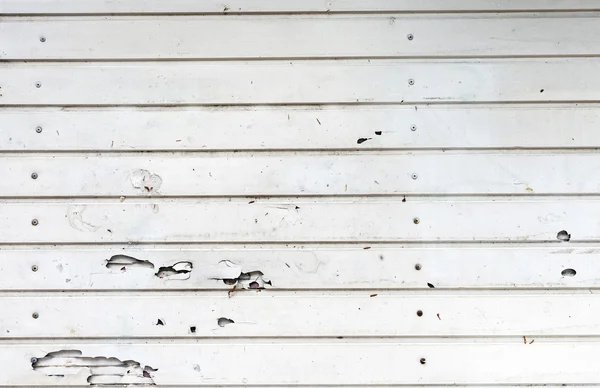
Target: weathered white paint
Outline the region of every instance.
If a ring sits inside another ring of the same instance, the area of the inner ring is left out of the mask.
[[[24,164],[22,153],[0,159],[0,174],[5,178],[0,183],[0,191],[3,196],[117,196],[218,196],[226,193],[233,196],[307,195],[490,194],[596,194],[600,189],[600,156],[594,153],[584,154],[551,154],[463,153],[424,152],[410,153],[390,152],[364,153],[302,154],[279,153],[269,154],[155,154],[150,158],[144,155],[114,154],[70,156],[57,155],[38,157],[30,156]],[[32,171],[38,175],[32,180]]]
[[[415,105],[323,106],[233,107],[73,108],[7,108],[0,110],[0,151],[97,151],[182,150],[210,151],[215,150],[274,150],[372,149],[439,148],[595,148],[600,147],[600,131],[591,130],[600,124],[600,107],[594,104],[458,105],[435,105],[419,104],[415,110]],[[358,144],[360,138],[369,139]],[[42,132],[35,132],[38,125]]]
[[[468,11],[485,11],[500,12],[523,11],[557,11],[600,10],[598,3],[594,0],[423,0],[305,0],[301,2],[273,0],[234,0],[224,3],[220,0],[171,0],[167,2],[162,0],[27,0],[0,0],[0,14],[63,14],[108,13],[133,13],[137,14],[154,13],[213,13],[217,14],[240,13],[294,13],[319,12],[323,13],[342,12],[428,12],[433,13],[451,11],[461,12]]]
[[[596,295],[533,294],[487,295],[440,294],[431,292],[411,295],[367,290],[350,294],[313,293],[309,292],[277,294],[258,290],[201,294],[185,293],[123,295],[81,294],[54,296],[6,296],[0,299],[2,338],[41,338],[154,337],[307,337],[364,336],[370,337],[391,336],[533,336],[600,335],[600,298]],[[31,319],[32,310],[39,314],[38,319]],[[196,327],[195,332],[190,331],[191,326]]]
[[[600,383],[596,367],[600,351],[600,342],[587,340],[569,342],[531,338],[525,345],[522,336],[493,342],[470,340],[449,341],[436,340],[429,342],[390,340],[356,341],[345,339],[321,341],[306,339],[299,342],[266,340],[258,342],[239,340],[223,342],[165,340],[160,342],[145,340],[141,343],[95,343],[81,342],[69,343],[57,341],[51,350],[79,350],[87,357],[99,356],[116,357],[120,360],[134,360],[159,370],[150,374],[157,385],[185,385],[222,384],[227,385],[343,384],[347,385],[366,384],[492,384],[499,381],[535,384],[551,383],[559,379],[564,383]],[[89,372],[62,377],[48,377],[41,371],[32,370],[30,357],[42,358],[49,352],[36,344],[13,344],[9,342],[0,348],[0,361],[6,368],[0,376],[0,384],[6,385],[16,381],[24,385],[84,385]],[[426,364],[419,363],[423,357]]]
[[[600,77],[593,76],[600,66],[600,58],[579,58],[440,60],[369,60],[275,61],[175,62],[27,63],[15,62],[0,64],[1,105],[119,105],[221,104],[368,103],[409,103],[480,102],[599,101]]]
[[[426,385],[519,387],[525,384],[600,386],[600,322],[597,317],[600,264],[598,121],[600,3],[594,0],[366,0],[247,1],[135,0],[0,0],[0,155],[0,386],[242,386],[413,387]]]
[[[210,242],[369,242],[451,241],[476,242],[561,242],[556,236],[563,230],[570,234],[571,241],[600,241],[600,201],[592,199],[490,199],[486,201],[444,200],[408,200],[380,198],[359,199],[350,197],[345,199],[283,199],[275,201],[261,200],[251,203],[246,199],[229,200],[225,199],[189,200],[178,199],[142,201],[113,199],[109,201],[9,202],[0,203],[0,232],[5,243],[39,243]],[[35,226],[31,225],[34,218],[39,223]]]
[[[535,14],[520,14],[481,14],[406,16],[401,14],[367,15],[233,16],[138,17],[134,18],[112,17],[40,18],[9,19],[0,24],[0,59],[26,60],[31,59],[156,59],[225,58],[290,58],[459,56],[590,55],[600,53],[600,44],[594,37],[600,35],[600,26],[597,13],[574,14],[549,14],[545,17]],[[216,39],[198,38],[215,35]]]
[[[31,249],[0,249],[0,273],[12,274],[2,279],[0,291],[55,290],[231,290],[233,285],[224,283],[223,278],[237,278],[242,273],[261,271],[272,284],[264,286],[270,291],[319,289],[337,290],[430,289],[429,283],[437,290],[459,289],[580,288],[599,288],[600,248],[597,244],[577,247],[567,244],[547,248],[525,244],[511,244],[507,246],[434,246],[430,247],[373,244],[353,245],[299,245],[284,247],[277,245],[213,246],[137,247],[128,245],[111,247],[59,247]],[[170,276],[156,276],[162,267],[170,267],[179,262],[191,262],[191,270],[186,280],[177,280]],[[121,254],[140,261],[126,264]],[[575,269],[575,276],[562,275],[566,269]]]

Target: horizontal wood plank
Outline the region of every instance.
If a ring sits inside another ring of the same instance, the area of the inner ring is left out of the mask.
[[[269,290],[351,289],[357,290],[404,289],[463,289],[478,288],[501,289],[536,288],[598,288],[597,274],[600,270],[600,250],[597,246],[579,247],[560,246],[544,248],[519,245],[512,247],[499,247],[495,245],[464,247],[419,247],[372,245],[365,244],[356,246],[299,246],[295,247],[251,246],[224,246],[200,248],[189,247],[102,247],[88,248],[50,247],[42,249],[0,249],[0,291],[36,290],[231,290],[233,285],[223,279],[238,279],[241,274],[259,271],[263,274],[263,286]],[[162,270],[181,262],[190,263],[190,273],[177,278]],[[249,288],[249,284],[237,280],[236,293]]]
[[[0,151],[109,151],[176,150],[188,151],[293,149],[298,150],[336,149],[473,148],[600,148],[600,131],[590,130],[600,122],[600,108],[593,104],[532,105],[491,105],[471,106],[431,105],[407,106],[385,106],[233,107],[211,108],[204,107],[136,108],[57,109],[53,108],[0,109]]]
[[[567,59],[512,59],[412,61],[400,60],[303,61],[217,62],[77,63],[5,63],[0,66],[1,105],[98,105],[247,104],[342,103],[460,102],[597,101],[600,78],[595,76],[600,65],[600,58],[571,58]]]
[[[323,154],[211,154],[198,156],[194,154],[172,155],[136,155],[34,156],[25,158],[21,155],[0,157],[0,197],[133,196],[198,196],[353,195],[452,194],[596,194],[600,192],[600,156],[595,154],[513,154],[420,152],[413,154],[401,153]]]
[[[600,344],[594,341],[578,342],[546,342],[539,340],[525,345],[520,337],[511,342],[497,343],[362,343],[347,343],[343,340],[329,343],[245,343],[241,341],[234,343],[212,343],[192,342],[184,345],[175,343],[125,344],[91,344],[85,343],[63,344],[59,342],[40,344],[3,344],[0,349],[0,362],[5,366],[0,372],[0,385],[7,385],[17,381],[23,385],[85,385],[92,371],[81,370],[79,357],[113,357],[120,361],[133,360],[157,370],[147,373],[157,385],[217,384],[221,385],[290,384],[495,384],[499,381],[526,384],[554,383],[560,370],[560,381],[564,383],[600,383],[600,378],[595,367],[600,360]],[[41,365],[51,363],[55,368],[46,368],[47,372],[62,370],[65,376],[46,376],[43,368],[33,369],[30,359],[34,357],[40,360],[49,353],[68,349],[67,356],[55,354],[42,361]],[[95,370],[96,379],[104,377],[103,370]],[[72,366],[59,368],[70,361]]]
[[[232,13],[257,13],[320,12],[324,13],[343,12],[411,12],[486,11],[499,12],[522,11],[591,10],[599,10],[600,8],[595,0],[504,0],[500,2],[492,0],[463,0],[450,2],[443,0],[307,0],[300,2],[269,0],[236,0],[224,2],[217,0],[205,0],[200,2],[193,0],[172,0],[167,2],[159,0],[139,0],[119,1],[97,0],[29,0],[25,2],[21,0],[1,0],[0,5],[0,14],[59,14],[116,13],[213,13],[217,14]]]
[[[600,43],[590,37],[600,35],[600,24],[596,13],[570,14],[551,14],[542,18],[539,14],[513,14],[509,15],[481,14],[422,16],[406,16],[399,14],[358,16],[354,15],[321,15],[233,16],[225,18],[221,16],[179,17],[97,18],[87,17],[6,20],[0,26],[0,59],[9,60],[158,59],[325,58],[363,57],[454,57],[578,55],[600,55]],[[217,36],[218,41],[197,37]]]
[[[465,294],[427,295],[395,294],[382,291],[371,293],[365,290],[362,294],[320,294],[307,292],[294,295],[274,295],[268,292],[205,294],[156,294],[120,295],[17,296],[0,298],[0,308],[4,312],[0,318],[0,338],[82,338],[150,337],[154,338],[229,337],[308,337],[445,336],[585,336],[600,335],[600,296],[587,294],[555,295],[548,294],[472,295]],[[32,319],[32,312],[37,313],[38,319]]]
[[[560,199],[465,201],[440,200],[406,201],[374,198],[368,199],[349,198],[341,200],[287,199],[250,203],[246,200],[158,200],[138,202],[131,200],[108,202],[54,202],[0,203],[0,230],[4,243],[42,243],[193,242],[260,242],[431,241],[490,241],[537,242],[598,241],[600,226],[596,221],[600,216],[598,199]]]

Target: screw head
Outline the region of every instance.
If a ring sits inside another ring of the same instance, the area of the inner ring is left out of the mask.
[[[37,126],[36,128],[36,132],[38,133],[42,133],[43,129],[41,126]]]
[[[415,82],[414,79],[409,79],[408,82],[408,84],[412,86],[412,84],[413,86]]]
[[[419,271],[419,270],[423,269],[422,268],[421,264],[416,264],[415,266],[415,270]]]
[[[35,311],[32,315],[32,316],[34,319],[38,319],[39,318],[39,314],[36,312]]]
[[[31,222],[31,223],[33,226],[37,226],[39,223],[39,222],[37,219],[33,219]]]
[[[411,125],[410,127],[411,131],[415,131],[417,130],[417,126],[415,125]]]
[[[41,88],[42,85],[41,82],[40,83],[39,81],[35,83],[35,87],[37,88]]]
[[[416,315],[420,317],[423,316],[423,314],[422,310],[418,310],[416,314],[418,314]]]
[[[37,265],[33,265],[31,268],[31,269],[33,272],[37,272],[38,270],[39,269]]]
[[[417,217],[413,218],[413,223],[415,224],[419,224],[420,222],[419,218],[415,218]]]
[[[410,41],[412,41],[414,38],[413,34],[407,34],[407,39]]]
[[[35,172],[31,174],[31,178],[34,179],[34,180],[38,178],[38,174]]]
[[[39,38],[40,42],[42,42],[42,43],[46,41],[46,38],[43,36]]]
[[[425,358],[421,358],[420,360],[420,364],[424,365],[425,363],[426,365],[426,359]]]
[[[418,179],[418,174],[414,173],[412,173],[411,176],[412,179],[414,180]]]
[[[31,363],[33,364],[37,363],[38,359],[34,357],[33,356],[30,360]]]

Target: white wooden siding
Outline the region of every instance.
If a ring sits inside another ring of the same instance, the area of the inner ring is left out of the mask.
[[[600,386],[600,220],[600,77],[600,2],[593,0],[308,0],[304,1],[0,0],[0,387],[55,386],[278,387],[421,387],[425,385],[470,387]]]

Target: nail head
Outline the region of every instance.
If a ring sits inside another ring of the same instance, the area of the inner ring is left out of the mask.
[[[422,365],[426,364],[426,359],[425,358],[422,358],[421,357],[420,362]]]
[[[34,179],[34,180],[38,178],[38,174],[35,172],[31,174],[31,178]]]
[[[409,79],[408,82],[409,85],[414,85],[415,82],[414,79]]]
[[[418,179],[418,174],[414,173],[412,173],[411,176],[412,179],[414,180]]]
[[[414,219],[413,217],[413,222],[414,224],[418,224],[420,223],[420,219],[415,217]]]
[[[38,271],[38,267],[37,265],[33,265],[31,268],[31,269],[33,272],[37,272]]]
[[[34,319],[38,319],[39,318],[39,314],[36,312],[35,311],[32,315],[32,316]]]
[[[37,126],[36,128],[36,132],[39,133],[40,133],[44,130],[43,129],[41,126]]]
[[[31,363],[33,364],[37,363],[38,359],[34,357],[33,356],[30,360]]]
[[[33,219],[31,222],[31,223],[33,226],[37,226],[39,223],[39,222],[37,219]]]
[[[36,88],[41,88],[42,85],[41,82],[39,82],[39,81],[35,83]]]
[[[416,131],[417,130],[417,126],[415,125],[411,125],[411,128],[410,126],[411,131]]]
[[[423,317],[423,313],[422,310],[418,310],[417,312],[417,316],[421,317],[422,315]]]
[[[46,41],[46,38],[42,36],[41,38],[40,36],[40,42],[42,42],[42,43]]]
[[[413,34],[408,34],[407,37],[408,40],[413,40],[414,38]]]
[[[416,270],[418,271],[422,269],[422,268],[421,264],[416,264],[415,267]]]

